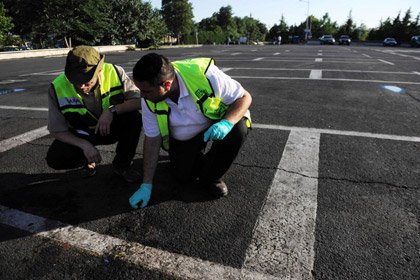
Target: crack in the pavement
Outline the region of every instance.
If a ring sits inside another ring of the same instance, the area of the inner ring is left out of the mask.
[[[281,168],[269,166],[247,165],[246,164],[234,163],[236,165],[244,167],[258,168],[263,169],[278,170],[283,171],[287,173],[298,175],[307,178],[321,180],[343,181],[345,182],[363,184],[367,184],[371,185],[376,184],[384,185],[399,189],[413,190],[417,190],[419,189],[415,186],[399,185],[393,183],[377,181],[367,181],[350,179],[346,178],[328,177],[319,177],[307,175],[299,172],[288,170]]]

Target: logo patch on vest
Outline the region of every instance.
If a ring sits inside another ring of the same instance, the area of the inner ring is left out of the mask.
[[[83,105],[83,103],[76,97],[63,97],[65,98],[60,98],[58,102],[59,102],[60,107],[76,105]]]
[[[204,96],[208,96],[208,94],[206,90],[204,89],[197,89],[195,93],[195,95],[196,95],[198,99],[200,99]]]

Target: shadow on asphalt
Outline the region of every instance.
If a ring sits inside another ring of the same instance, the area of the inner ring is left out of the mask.
[[[112,164],[98,166],[97,174],[89,178],[80,178],[80,170],[72,170],[61,173],[44,173],[40,174],[6,173],[0,174],[5,188],[0,189],[0,205],[42,217],[73,225],[129,212],[133,210],[128,203],[128,199],[138,188],[141,182],[135,183],[128,183],[112,172]],[[214,198],[204,189],[200,188],[197,184],[179,185],[175,183],[170,174],[169,163],[162,163],[158,165],[156,180],[154,184],[152,196],[148,206],[159,204],[168,201],[177,200],[187,203],[208,201]],[[14,232],[1,236],[0,241],[4,241],[11,238],[17,238],[27,235],[22,232]],[[142,160],[134,160],[133,165],[141,170]]]

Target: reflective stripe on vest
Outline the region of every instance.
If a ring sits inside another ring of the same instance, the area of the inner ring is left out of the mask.
[[[97,118],[92,113],[88,111],[83,102],[83,98],[75,89],[73,85],[69,82],[64,73],[55,78],[52,84],[53,84],[57,98],[59,110],[60,110],[72,128],[92,133],[92,131],[95,127],[97,123]],[[114,105],[124,102],[124,87],[118,73],[112,64],[105,63],[99,77],[100,89],[102,101],[102,110],[104,111],[108,109],[111,104]]]

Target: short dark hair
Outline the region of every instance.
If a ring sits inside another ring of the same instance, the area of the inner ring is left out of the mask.
[[[136,64],[133,69],[133,79],[138,82],[147,81],[153,86],[157,86],[161,84],[164,80],[169,79],[173,79],[175,76],[175,72],[173,67],[168,58],[162,55],[155,53],[150,53],[143,56]]]

